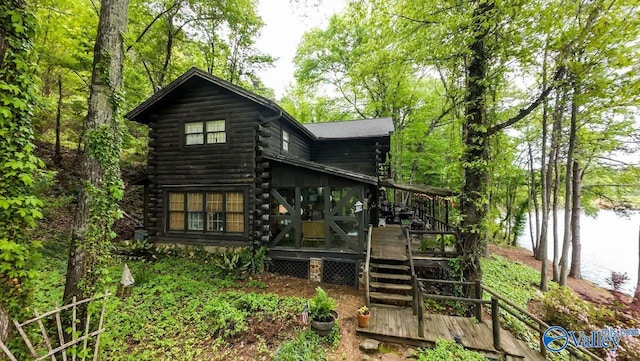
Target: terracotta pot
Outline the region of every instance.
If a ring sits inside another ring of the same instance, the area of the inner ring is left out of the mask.
[[[370,312],[364,315],[360,314],[362,313],[357,312],[358,324],[359,327],[364,328],[368,327],[371,314]]]
[[[325,321],[311,320],[311,329],[317,334],[321,336],[325,336],[329,334],[334,326],[335,320],[333,317],[329,321]]]

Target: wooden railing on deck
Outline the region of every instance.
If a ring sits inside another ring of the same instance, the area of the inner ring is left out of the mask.
[[[370,305],[370,292],[369,288],[370,282],[369,276],[370,264],[371,251],[372,241],[372,231],[373,227],[370,223],[368,230],[367,240],[366,253],[364,272],[365,292],[365,299],[367,307],[371,306]]]
[[[500,321],[499,310],[501,308],[531,329],[539,333],[540,347],[540,351],[546,358],[546,349],[543,342],[542,335],[550,326],[526,310],[520,307],[511,301],[505,298],[492,289],[483,285],[482,289],[491,295],[491,308],[494,348],[501,350],[500,329]],[[574,358],[585,361],[604,361],[599,357],[588,350],[581,347],[577,347],[569,342],[565,350]]]
[[[412,301],[413,303],[413,314],[417,315],[419,328],[419,337],[424,337],[424,326],[423,303],[424,303],[422,295],[423,294],[421,286],[418,280],[414,265],[413,258],[412,243],[408,227],[405,231],[406,244],[408,256],[410,264],[411,277],[412,281],[413,297]]]

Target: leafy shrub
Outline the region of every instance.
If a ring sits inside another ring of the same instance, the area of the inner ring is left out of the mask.
[[[310,301],[310,318],[312,319],[321,321],[329,319],[331,316],[331,311],[335,310],[336,304],[335,300],[329,297],[327,293],[320,287],[316,287],[316,295]]]
[[[155,260],[159,257],[164,255],[163,250],[155,247],[152,243],[147,240],[140,240],[136,239],[134,240],[128,240],[120,242],[114,246],[114,253],[122,259],[126,261],[135,260],[151,261]]]
[[[453,341],[440,339],[436,341],[436,347],[433,349],[420,349],[417,355],[419,361],[486,361],[485,357],[481,354],[465,349],[460,345]]]
[[[627,273],[625,271],[624,273],[612,271],[610,277],[605,278],[605,281],[612,287],[614,291],[619,292],[622,286],[630,279]]]
[[[297,361],[301,360],[316,361],[322,361],[326,360],[326,353],[322,345],[322,338],[309,329],[308,329],[298,335],[298,337],[292,340],[283,343],[275,352],[272,359],[274,361]]]
[[[605,308],[596,306],[590,302],[584,301],[577,293],[566,287],[562,287],[548,292],[542,297],[542,301],[545,315],[545,320],[551,325],[557,325],[569,330],[589,330],[600,329],[615,322],[615,316],[613,312]]]

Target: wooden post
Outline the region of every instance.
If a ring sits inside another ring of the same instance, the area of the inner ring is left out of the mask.
[[[475,284],[475,296],[476,300],[481,301],[482,299],[482,294],[481,281],[476,279]],[[482,322],[482,303],[477,301],[475,311],[475,316],[478,322]]]
[[[539,343],[540,351],[541,355],[546,358],[547,352],[547,350],[544,344],[543,337],[543,335],[546,330],[541,326],[539,330],[540,335],[539,339]],[[570,352],[570,356],[571,358],[571,354]]]
[[[424,338],[424,316],[423,309],[424,301],[422,289],[420,289],[418,295],[418,305],[419,303],[418,312],[418,324],[419,328],[418,333],[419,337]]]
[[[445,199],[445,223],[447,226],[448,228],[449,224],[449,200]]]
[[[500,331],[500,327],[499,304],[499,300],[493,296],[491,299],[491,310],[492,322],[493,342],[494,348],[499,351],[502,350],[500,336],[501,338]]]

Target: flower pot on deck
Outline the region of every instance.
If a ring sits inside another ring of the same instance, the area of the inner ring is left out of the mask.
[[[358,326],[358,327],[363,328],[364,328],[368,327],[371,314],[370,312],[365,313],[367,314],[362,314],[359,312],[357,312]]]

